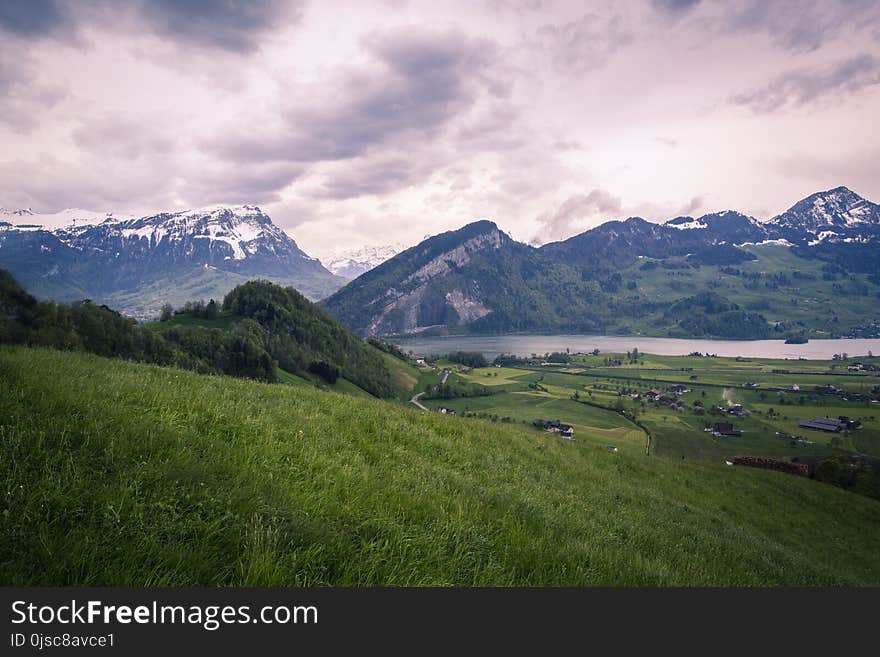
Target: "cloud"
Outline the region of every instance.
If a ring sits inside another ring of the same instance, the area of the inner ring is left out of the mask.
[[[651,3],[658,11],[665,12],[672,14],[680,14],[685,13],[694,8],[699,4],[701,0],[651,0]]]
[[[822,98],[835,96],[839,99],[843,95],[856,92],[865,87],[880,83],[880,61],[871,54],[862,54],[842,61],[823,70],[798,69],[786,72],[760,88],[734,95],[731,99],[733,103],[747,106],[757,113],[768,113],[787,106],[802,106]]]
[[[602,189],[595,189],[586,195],[575,195],[570,197],[565,201],[553,212],[547,212],[536,218],[540,225],[539,234],[535,236],[534,242],[555,241],[568,238],[576,232],[587,228],[587,223],[594,220],[604,221],[617,218],[609,215],[617,215],[622,211],[621,199]]]
[[[624,26],[623,20],[619,15],[605,16],[597,14],[586,14],[578,20],[560,24],[546,24],[537,29],[532,46],[546,53],[555,70],[559,72],[578,75],[601,67],[620,49],[634,41],[634,34]]]
[[[696,196],[691,199],[688,203],[681,207],[677,214],[680,216],[693,216],[699,210],[706,206],[704,197]]]
[[[298,163],[280,162],[252,163],[243,168],[229,163],[210,162],[194,167],[180,167],[176,189],[178,197],[185,199],[191,205],[205,205],[215,203],[240,203],[267,204],[281,201],[280,191],[300,177],[306,169]]]
[[[880,6],[873,0],[845,0],[834,2],[823,0],[749,0],[740,2],[723,4],[724,10],[719,17],[719,25],[724,32],[764,32],[785,49],[797,51],[813,51],[845,30],[857,31],[880,24]]]
[[[63,4],[54,0],[4,0],[0,5],[0,30],[23,37],[41,37],[59,30],[69,19],[67,10]]]
[[[124,116],[116,115],[106,115],[81,121],[71,134],[74,143],[84,151],[101,156],[110,156],[129,160],[141,157],[169,153],[179,144],[179,136],[175,136],[173,126],[167,126],[164,130],[159,127],[162,123],[162,116],[147,116],[133,113]]]
[[[369,194],[383,194],[399,190],[425,178],[435,170],[435,163],[417,158],[413,158],[401,153],[389,153],[370,157],[349,160],[335,167],[328,173],[324,175],[320,185],[308,194],[311,198],[339,200],[353,198]]]
[[[31,207],[38,212],[52,212],[71,207],[92,210],[115,210],[121,207],[129,208],[141,204],[150,207],[171,207],[174,175],[168,163],[155,160],[121,166],[114,160],[99,158],[81,159],[76,161],[64,160],[51,156],[42,156],[34,160],[16,160],[0,162],[0,198],[4,199],[3,204],[9,207]]]
[[[141,7],[141,15],[158,35],[183,43],[191,42],[199,45],[241,52],[253,51],[259,46],[261,37],[269,28],[277,28],[279,23],[285,21],[292,23],[298,22],[301,18],[302,2],[286,0],[147,0]]]
[[[449,125],[467,115],[481,97],[503,97],[508,87],[490,71],[496,51],[493,42],[468,37],[457,31],[436,31],[411,28],[371,35],[361,42],[370,59],[369,65],[340,71],[318,85],[305,86],[293,83],[284,86],[281,96],[292,100],[278,112],[245,123],[266,126],[263,132],[233,130],[202,145],[207,151],[233,162],[278,161],[309,163],[357,160],[324,182],[318,194],[326,198],[343,198],[398,189],[431,172],[428,164],[437,164],[448,155],[430,152],[425,146],[438,141]],[[478,137],[465,131],[459,136],[463,140]],[[491,132],[485,125],[479,136],[484,137]],[[509,121],[509,114],[498,121]]]
[[[140,0],[124,3],[107,0],[83,0],[75,3],[58,0],[3,0],[0,4],[0,29],[23,38],[68,37],[79,34],[83,27],[96,27],[120,33],[128,31],[148,32],[183,46],[205,47],[238,52],[249,52],[257,49],[264,33],[283,24],[297,23],[301,17],[303,0]]]
[[[27,133],[36,128],[41,118],[63,100],[68,94],[67,86],[55,81],[47,82],[39,80],[37,66],[29,52],[21,48],[15,43],[0,40],[0,127],[5,126],[15,132]]]

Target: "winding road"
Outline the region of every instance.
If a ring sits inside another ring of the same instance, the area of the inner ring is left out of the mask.
[[[410,399],[410,403],[416,405],[420,409],[424,411],[430,410],[418,401],[421,396],[425,394],[425,392],[421,392],[416,394]]]
[[[424,411],[428,411],[431,410],[419,402],[419,398],[426,393],[425,392],[421,392],[416,394],[410,399],[410,403],[416,405],[420,409]],[[451,371],[447,369],[443,369],[440,374],[440,383],[436,386],[438,389],[443,386],[446,382]]]

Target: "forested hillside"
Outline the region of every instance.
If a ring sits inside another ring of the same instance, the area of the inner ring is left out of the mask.
[[[211,315],[214,321],[208,323],[169,321],[176,316],[166,310],[165,320],[143,325],[104,306],[98,306],[88,300],[71,304],[38,301],[24,290],[7,271],[0,270],[0,342],[86,351],[100,355],[181,368],[209,374],[224,374],[273,382],[279,380],[279,369],[298,375],[313,374],[330,383],[342,377],[379,398],[396,396],[393,378],[381,353],[351,332],[294,290],[263,281],[250,282],[235,288],[224,299],[221,311],[213,300],[209,305],[189,304],[182,316]]]

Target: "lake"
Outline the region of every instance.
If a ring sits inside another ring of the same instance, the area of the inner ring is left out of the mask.
[[[785,344],[783,340],[758,340],[742,341],[736,340],[684,339],[635,336],[552,335],[515,335],[419,337],[396,338],[392,341],[406,351],[411,351],[417,356],[463,351],[481,352],[490,359],[502,353],[524,356],[557,351],[586,352],[598,349],[602,352],[622,353],[635,348],[642,352],[659,355],[686,355],[695,351],[721,356],[735,357],[831,359],[834,354],[846,353],[850,356],[864,356],[870,352],[880,355],[880,339],[859,339],[811,340],[805,344]]]

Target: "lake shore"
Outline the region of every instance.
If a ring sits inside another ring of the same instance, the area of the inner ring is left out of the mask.
[[[734,340],[665,338],[641,336],[560,335],[539,335],[511,334],[507,335],[475,336],[458,335],[427,337],[398,337],[390,340],[406,351],[411,351],[417,356],[448,353],[452,351],[478,351],[491,358],[503,353],[521,356],[563,351],[586,353],[598,348],[601,352],[622,353],[636,348],[641,352],[667,356],[686,355],[694,352],[729,357],[751,357],[758,358],[828,360],[836,354],[846,353],[849,357],[880,353],[880,339],[812,339],[804,344],[785,344],[784,340]]]

